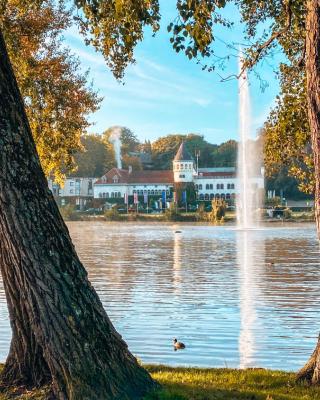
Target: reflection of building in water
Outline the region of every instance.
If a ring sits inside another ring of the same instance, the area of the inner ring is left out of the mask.
[[[259,295],[259,286],[258,282],[259,276],[259,265],[262,265],[264,260],[264,244],[263,237],[258,235],[258,231],[237,231],[237,253],[240,276],[240,329],[239,344],[240,368],[246,368],[255,366],[255,355],[257,351],[257,341],[255,335],[258,329],[259,324],[257,312],[257,307]]]
[[[179,294],[181,289],[181,277],[182,255],[182,237],[181,233],[174,233],[174,242],[173,263],[173,283],[174,293]]]

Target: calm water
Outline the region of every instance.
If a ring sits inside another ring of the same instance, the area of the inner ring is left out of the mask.
[[[122,224],[115,223],[71,222],[68,227],[82,261],[89,271],[90,278],[98,292],[108,313],[117,329],[127,341],[132,352],[145,362],[179,365],[246,367],[250,366],[296,370],[304,363],[313,349],[320,326],[320,284],[319,251],[314,227],[305,225],[282,227],[272,227],[256,231],[242,232],[230,227],[221,227],[182,225]],[[5,360],[10,341],[10,331],[3,289],[0,284],[0,360]],[[186,350],[174,352],[170,344],[174,336],[186,343]]]

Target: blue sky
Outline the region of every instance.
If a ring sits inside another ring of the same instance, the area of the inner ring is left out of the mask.
[[[104,98],[100,110],[90,117],[95,124],[90,128],[90,132],[101,133],[112,125],[126,126],[135,132],[140,140],[148,139],[153,140],[160,136],[175,133],[198,133],[204,135],[209,142],[220,143],[229,139],[237,139],[238,131],[238,81],[221,82],[218,74],[202,71],[200,66],[189,60],[182,54],[177,54],[172,50],[166,26],[175,16],[174,1],[162,0],[162,27],[154,39],[148,30],[143,42],[138,45],[135,52],[137,63],[127,69],[123,85],[117,82],[106,66],[103,57],[92,48],[84,45],[83,39],[79,34],[75,26],[65,34],[66,43],[79,58],[84,69],[90,69],[90,75],[95,87]],[[259,80],[250,74],[250,85],[252,116],[252,137],[263,123],[279,90],[274,74],[277,63],[273,58],[256,68],[262,79],[268,82],[268,86],[262,93]],[[218,54],[223,55],[231,53],[225,43],[241,43],[243,28],[240,23],[237,10],[233,7],[228,7],[224,14],[236,23],[232,29],[217,29],[216,34],[217,38],[215,48]],[[224,71],[220,71],[220,75],[225,76],[238,71],[237,58],[231,57]]]

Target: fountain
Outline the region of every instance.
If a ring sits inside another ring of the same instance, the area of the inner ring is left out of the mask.
[[[239,79],[239,112],[240,134],[240,139],[238,153],[237,178],[238,178],[237,213],[237,224],[239,229],[248,229],[257,227],[258,223],[257,213],[255,212],[259,206],[259,196],[253,182],[253,177],[258,174],[259,164],[257,154],[255,147],[255,141],[250,138],[251,124],[249,84],[246,70],[243,70],[243,60],[241,57],[239,63],[240,70],[242,73]]]
[[[259,195],[258,190],[254,183],[260,167],[259,153],[256,147],[256,142],[250,137],[251,127],[250,98],[248,76],[246,71],[243,67],[243,60],[240,56],[239,64],[240,72],[242,72],[239,82],[239,109],[240,139],[238,153],[238,157],[237,176],[238,180],[237,197],[237,224],[238,228],[237,237],[237,261],[239,266],[240,282],[240,322],[241,326],[239,340],[240,368],[246,368],[255,366],[255,354],[257,351],[257,346],[254,333],[259,323],[256,304],[259,292],[257,268],[259,264],[258,257],[264,258],[264,241],[255,230],[258,226],[258,217],[257,210],[259,206]]]

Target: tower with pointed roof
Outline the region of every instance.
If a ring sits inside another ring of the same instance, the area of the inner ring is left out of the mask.
[[[193,183],[194,165],[194,161],[186,146],[184,142],[182,142],[175,157],[173,161],[174,183]]]

